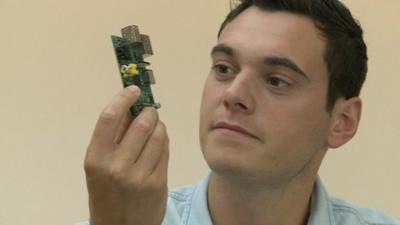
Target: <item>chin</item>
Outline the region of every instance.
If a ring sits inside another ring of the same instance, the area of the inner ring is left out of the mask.
[[[273,167],[274,163],[263,160],[255,154],[252,158],[249,153],[243,154],[233,154],[232,149],[225,147],[219,148],[217,149],[210,146],[205,146],[202,149],[204,157],[211,171],[219,177],[225,180],[229,180],[229,182],[252,187],[266,186],[277,185],[283,182],[287,179],[287,172],[291,172],[279,167]]]
[[[202,149],[204,157],[210,169],[215,173],[225,177],[236,178],[236,179],[245,177],[249,178],[255,176],[257,169],[257,163],[253,163],[255,162],[249,158],[249,153],[244,154],[237,149],[230,146],[225,146],[217,148],[209,146],[204,146]]]

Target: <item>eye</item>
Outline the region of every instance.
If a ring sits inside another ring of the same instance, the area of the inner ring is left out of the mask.
[[[279,89],[284,88],[290,86],[290,83],[287,81],[283,79],[276,76],[271,76],[267,77],[266,81],[268,85],[272,86],[274,88],[281,88]]]
[[[234,74],[235,72],[231,67],[225,64],[219,63],[214,65],[213,65],[212,69],[217,75],[222,76],[229,76]]]

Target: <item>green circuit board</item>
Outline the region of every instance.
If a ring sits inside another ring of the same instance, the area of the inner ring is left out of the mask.
[[[151,64],[143,60],[147,57],[153,55],[153,53],[150,41],[149,36],[140,33],[137,25],[132,25],[121,29],[122,37],[112,35],[111,37],[118,63],[120,75],[124,87],[135,85],[141,89],[141,94],[138,100],[130,109],[130,113],[134,118],[139,114],[144,107],[151,107],[160,108],[160,104],[155,102],[150,85],[155,83],[153,71],[146,68]]]

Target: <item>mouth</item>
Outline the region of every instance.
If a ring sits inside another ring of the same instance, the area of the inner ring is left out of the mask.
[[[215,130],[220,130],[225,131],[231,133],[242,135],[246,136],[251,138],[258,139],[258,137],[254,135],[250,132],[244,128],[238,125],[231,124],[226,122],[218,122],[214,127]]]

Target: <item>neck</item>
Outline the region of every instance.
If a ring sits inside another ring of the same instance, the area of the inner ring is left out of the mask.
[[[253,185],[249,183],[235,181],[213,172],[210,179],[208,193],[208,197],[210,212],[214,225],[237,225],[241,224],[264,225],[305,225],[309,216],[310,200],[315,180],[315,176],[297,177],[287,183],[270,186]]]

